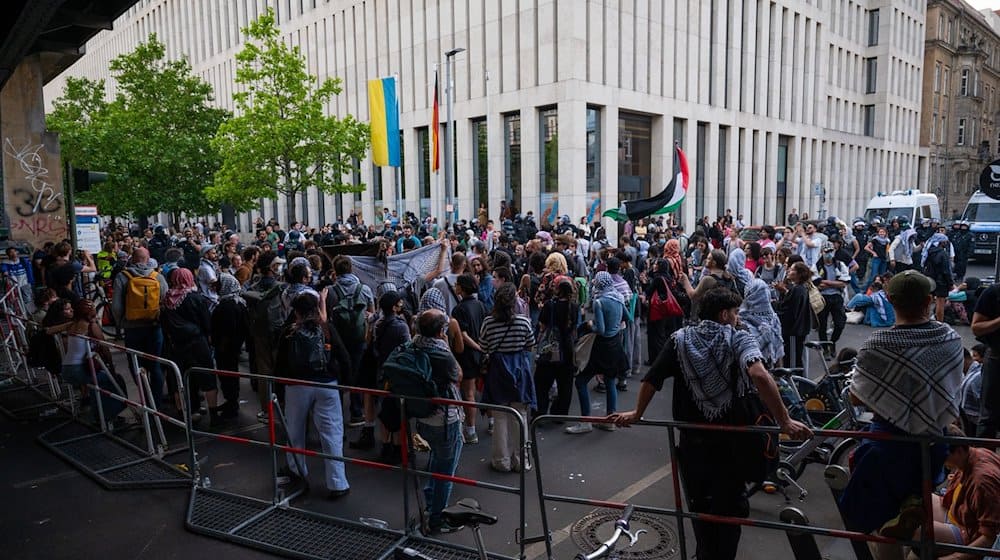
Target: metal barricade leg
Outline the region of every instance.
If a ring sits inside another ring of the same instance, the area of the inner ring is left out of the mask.
[[[795,560],[822,560],[822,556],[816,543],[815,538],[812,534],[795,532],[796,531],[786,531],[786,535],[793,553]],[[791,506],[783,508],[779,514],[779,520],[785,523],[796,525],[808,526],[809,522],[808,518],[803,511]]]

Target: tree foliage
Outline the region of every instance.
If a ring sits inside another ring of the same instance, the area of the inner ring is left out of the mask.
[[[349,115],[343,118],[326,115],[325,107],[332,97],[341,93],[341,79],[327,79],[321,83],[307,71],[305,60],[299,48],[288,46],[279,36],[273,11],[269,11],[241,31],[248,37],[244,47],[236,56],[238,67],[235,79],[240,91],[233,95],[238,114],[222,125],[212,143],[223,157],[222,165],[207,193],[210,199],[229,202],[240,210],[256,207],[260,198],[276,199],[279,192],[287,196],[289,214],[294,217],[297,194],[313,187],[327,193],[351,192],[364,187],[345,180],[354,169],[355,161],[365,157],[368,141],[368,127]]]
[[[153,33],[147,42],[139,44],[133,52],[119,56],[111,62],[110,69],[117,83],[117,94],[111,103],[104,100],[104,82],[71,78],[47,119],[48,128],[60,133],[63,157],[76,167],[109,172],[109,180],[80,196],[80,200],[97,204],[104,215],[150,216],[159,212],[199,214],[213,213],[218,207],[205,196],[205,188],[211,185],[220,160],[210,141],[229,113],[211,105],[213,99],[211,86],[191,73],[190,64],[185,60],[166,60],[164,44]]]

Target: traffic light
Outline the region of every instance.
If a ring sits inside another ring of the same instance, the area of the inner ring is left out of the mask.
[[[74,190],[75,193],[81,193],[89,191],[93,184],[102,183],[108,180],[108,175],[106,172],[92,171],[85,169],[81,169],[73,168]]]

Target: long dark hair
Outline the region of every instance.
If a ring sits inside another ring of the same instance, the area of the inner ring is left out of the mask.
[[[297,319],[296,323],[299,328],[310,328],[315,329],[320,327],[319,300],[313,293],[307,292],[303,292],[296,296],[291,303],[291,307],[297,314]]]
[[[512,321],[514,316],[516,299],[517,295],[515,286],[511,283],[503,283],[496,291],[494,295],[494,304],[492,312],[492,316],[502,323],[507,323]]]

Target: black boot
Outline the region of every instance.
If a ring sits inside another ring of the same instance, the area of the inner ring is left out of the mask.
[[[208,412],[209,426],[214,427],[220,426],[226,422],[225,418],[223,415],[223,410],[221,406],[217,407],[213,407],[209,408]]]
[[[361,434],[358,440],[349,443],[349,448],[359,450],[368,450],[373,449],[375,445],[374,432],[374,426],[364,426],[362,430]]]

